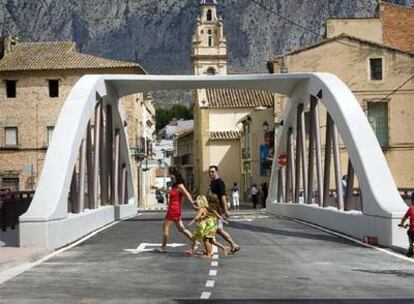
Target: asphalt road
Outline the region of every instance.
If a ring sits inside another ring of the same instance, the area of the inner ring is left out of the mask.
[[[246,210],[233,215],[228,230],[240,244],[241,250],[236,254],[225,257],[220,253],[211,260],[200,256],[186,257],[183,253],[187,246],[170,247],[166,255],[149,251],[126,251],[125,249],[148,249],[156,247],[144,243],[159,244],[163,212],[141,214],[136,217],[123,221],[101,232],[77,246],[58,255],[22,274],[0,285],[0,303],[9,303],[194,303],[203,298],[216,303],[414,303],[414,263],[348,241],[296,222]],[[172,228],[170,243],[186,244],[187,240]],[[191,212],[186,212],[186,221],[190,218]]]

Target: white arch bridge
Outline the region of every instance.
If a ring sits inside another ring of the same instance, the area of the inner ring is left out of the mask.
[[[60,113],[46,157],[38,188],[28,211],[20,217],[20,246],[35,246],[55,249],[71,242],[111,222],[136,213],[136,197],[132,181],[135,172],[131,167],[124,116],[119,100],[123,96],[140,92],[175,89],[222,88],[267,90],[290,97],[283,115],[283,123],[276,132],[276,155],[287,153],[287,166],[280,168],[276,159],[273,164],[267,208],[269,212],[307,221],[360,239],[366,236],[376,236],[380,245],[388,246],[405,246],[406,236],[396,225],[407,208],[399,194],[378,142],[359,104],[347,86],[334,75],[323,73],[291,73],[275,75],[193,76],[170,76],[88,75],[81,78],[71,91]],[[340,159],[348,161],[347,187],[346,193],[342,193]],[[331,154],[335,164],[331,170]],[[325,125],[321,125],[326,116]]]

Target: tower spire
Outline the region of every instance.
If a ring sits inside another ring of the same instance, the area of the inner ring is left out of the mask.
[[[194,71],[195,75],[214,75],[218,74],[223,75],[227,74],[227,44],[224,35],[224,28],[222,19],[217,16],[217,0],[201,0],[200,5],[201,15],[196,20],[196,25],[192,43],[192,56]]]

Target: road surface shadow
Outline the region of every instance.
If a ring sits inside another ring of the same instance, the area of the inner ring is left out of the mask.
[[[285,229],[281,229],[258,226],[252,224],[248,224],[237,222],[231,222],[228,226],[234,229],[248,230],[259,233],[265,233],[283,236],[310,239],[316,240],[333,242],[343,244],[351,244],[356,247],[365,247],[358,244],[332,235],[326,234],[322,231],[321,234],[313,234],[302,232],[294,231],[290,231]]]
[[[414,277],[414,273],[412,272],[408,272],[397,270],[371,270],[357,269],[353,269],[353,271],[368,273],[375,274],[391,275],[402,278],[412,278]]]

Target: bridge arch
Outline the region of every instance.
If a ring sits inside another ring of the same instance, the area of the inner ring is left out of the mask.
[[[122,109],[119,104],[119,98],[134,93],[161,90],[220,88],[265,90],[289,96],[289,103],[284,115],[285,124],[278,134],[278,149],[282,149],[287,127],[293,125],[294,108],[300,101],[307,100],[311,95],[316,96],[322,91],[324,104],[332,115],[348,148],[361,184],[361,188],[369,199],[364,207],[364,213],[371,218],[381,218],[383,224],[390,232],[391,222],[401,215],[405,206],[398,194],[396,187],[374,134],[371,130],[364,114],[349,89],[334,75],[322,73],[292,73],[288,74],[268,75],[200,76],[110,75],[89,75],[82,77],[74,87],[67,98],[59,116],[51,143],[47,153],[39,184],[35,196],[27,213],[20,217],[20,238],[22,246],[41,246],[49,248],[57,248],[69,243],[109,222],[136,213],[135,195],[131,177],[126,183],[125,204],[104,207],[89,213],[68,214],[67,207],[68,194],[75,164],[89,121],[96,111],[97,104],[101,102],[114,108],[114,127],[120,130],[119,156],[129,177],[133,175],[128,150],[128,144],[123,125]],[[274,161],[272,172],[269,200],[269,211],[290,215],[284,208],[288,204],[276,203],[277,165]],[[391,238],[387,237],[385,244],[389,243],[398,232],[392,230]]]

